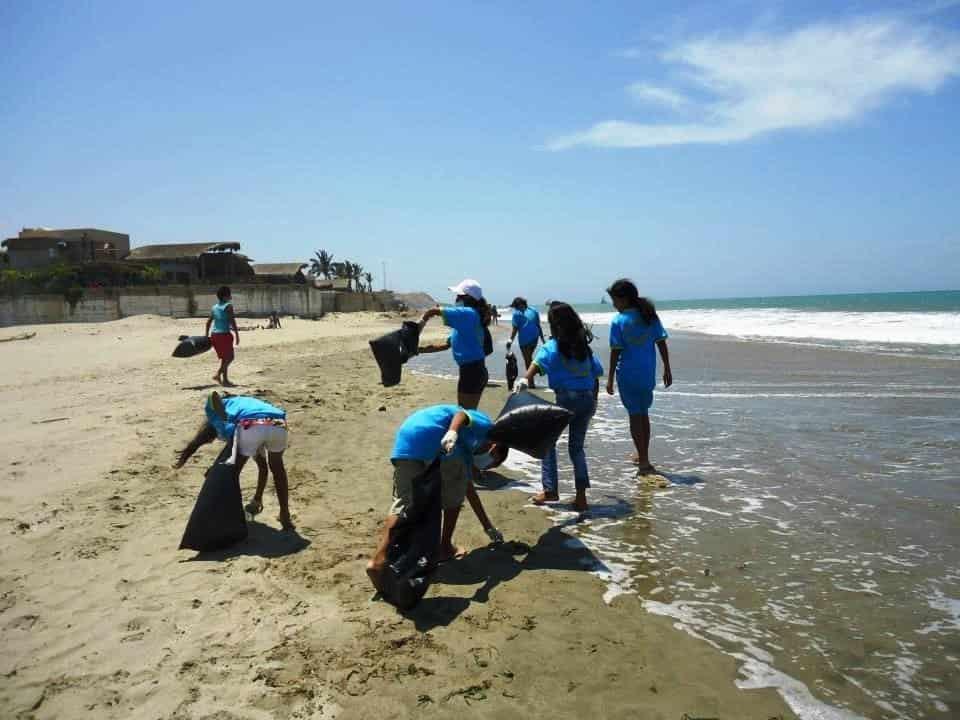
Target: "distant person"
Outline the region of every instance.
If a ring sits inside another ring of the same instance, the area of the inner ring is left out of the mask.
[[[273,310],[269,317],[267,329],[282,329],[279,316],[276,310]]]
[[[491,317],[489,306],[485,300],[480,286],[475,280],[467,279],[448,289],[455,294],[455,306],[442,308],[436,307],[426,310],[421,320],[421,331],[432,317],[441,316],[444,324],[451,328],[450,334],[445,342],[420,346],[419,353],[428,353],[452,350],[453,357],[459,369],[459,377],[457,389],[457,403],[465,409],[476,409],[489,378],[484,358],[494,350],[488,327]]]
[[[492,320],[494,325],[499,325],[499,320],[500,314],[498,309],[496,305],[491,305],[490,307]]]
[[[548,314],[548,322],[552,337],[538,351],[524,378],[518,381],[515,392],[523,392],[536,374],[547,374],[549,385],[555,392],[557,404],[572,412],[573,417],[569,425],[569,455],[573,465],[576,494],[574,509],[584,513],[588,508],[586,492],[590,485],[584,442],[590,421],[596,411],[600,377],[605,371],[590,347],[593,337],[572,306],[566,303],[552,302]],[[533,501],[536,505],[559,500],[557,454],[554,446],[541,462],[542,492],[534,496]]]
[[[630,431],[637,452],[633,459],[642,475],[657,472],[648,457],[651,434],[649,411],[653,403],[653,392],[656,385],[656,347],[659,351],[664,366],[663,375],[664,388],[671,387],[673,379],[666,340],[668,336],[650,300],[639,295],[636,285],[628,279],[619,279],[607,290],[618,313],[610,325],[610,373],[607,380],[606,393],[614,394],[614,375],[618,384],[621,400],[629,415]]]
[[[231,289],[226,286],[221,286],[217,291],[218,304],[213,305],[210,316],[207,321],[205,334],[209,336],[220,361],[220,367],[212,379],[226,387],[233,386],[228,377],[228,368],[234,358],[234,336],[238,346],[240,342],[238,329],[232,303]],[[211,334],[211,324],[213,329]]]
[[[474,465],[482,469],[497,467],[506,457],[508,449],[490,442],[486,437],[493,423],[486,414],[476,410],[466,410],[455,405],[434,405],[416,411],[406,418],[397,431],[391,457],[393,468],[393,500],[374,554],[367,566],[367,573],[376,589],[381,590],[380,579],[387,560],[387,552],[400,514],[411,511],[415,495],[413,483],[422,478],[436,458],[441,460],[441,488],[443,515],[440,544],[434,556],[434,562],[441,562],[462,556],[462,551],[453,544],[453,535]],[[493,541],[503,539],[488,520],[483,527]]]
[[[526,299],[522,297],[515,297],[510,306],[513,310],[512,317],[512,329],[511,336],[506,345],[509,353],[515,338],[517,338],[525,364],[525,370],[530,368],[538,341],[544,341],[539,312],[534,308],[529,307]],[[531,381],[530,387],[535,389],[535,383]]]
[[[252,457],[258,467],[258,484],[253,498],[244,508],[252,515],[258,515],[263,510],[263,496],[266,485],[268,470],[273,474],[275,490],[280,508],[278,519],[285,530],[294,529],[289,509],[287,475],[283,459],[288,440],[285,411],[254,397],[223,395],[212,392],[205,406],[206,420],[179,455],[174,467],[180,469],[199,447],[218,438],[226,442],[233,442],[231,462],[236,463],[238,473],[242,470],[248,458]]]

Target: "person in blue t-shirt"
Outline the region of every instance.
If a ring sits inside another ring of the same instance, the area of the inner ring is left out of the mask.
[[[667,344],[668,334],[663,327],[652,302],[640,296],[634,283],[626,279],[619,279],[607,290],[618,312],[610,325],[610,369],[606,390],[611,396],[614,392],[614,374],[619,387],[620,397],[629,415],[631,435],[637,451],[633,459],[642,475],[657,472],[649,460],[649,447],[651,436],[649,411],[653,403],[653,391],[656,385],[656,347],[663,363],[663,382],[665,388],[671,387],[673,381]]]
[[[285,411],[254,397],[225,395],[212,392],[205,406],[205,420],[195,435],[179,453],[174,467],[180,469],[199,447],[218,438],[234,444],[230,462],[236,463],[238,475],[251,456],[258,466],[258,484],[254,497],[244,508],[252,515],[260,514],[263,508],[263,494],[266,486],[268,470],[273,474],[275,490],[280,508],[278,519],[286,531],[294,528],[288,505],[288,480],[283,459],[288,440]]]
[[[550,388],[555,391],[557,404],[571,411],[574,415],[569,425],[569,455],[574,468],[576,495],[574,507],[579,513],[588,510],[586,491],[590,486],[584,443],[591,418],[595,414],[599,389],[599,377],[603,376],[604,369],[590,348],[592,334],[585,326],[573,307],[566,303],[552,301],[548,314],[551,337],[538,351],[524,378],[518,381],[515,393],[527,390],[536,374],[547,374]],[[532,498],[535,505],[558,500],[558,481],[557,452],[554,446],[541,463],[542,492]]]
[[[445,342],[420,346],[419,353],[431,353],[451,349],[455,361],[459,368],[459,377],[457,389],[457,403],[467,409],[476,409],[489,378],[484,358],[492,352],[492,340],[489,334],[490,310],[479,284],[473,279],[464,279],[460,284],[448,288],[455,294],[455,306],[442,308],[436,307],[426,311],[421,320],[421,330],[431,318],[441,316],[445,325],[451,328],[450,334]]]
[[[470,486],[470,478],[475,467],[481,470],[499,466],[507,456],[508,448],[488,441],[487,436],[492,426],[491,418],[477,410],[468,410],[455,405],[434,405],[416,411],[406,418],[397,431],[390,460],[393,466],[393,500],[377,548],[367,566],[367,573],[377,590],[381,590],[380,582],[393,532],[400,516],[411,511],[415,496],[414,485],[427,471],[435,460],[440,459],[443,518],[441,538],[434,561],[441,562],[462,556],[462,551],[453,544],[453,535],[462,504]],[[487,535],[495,542],[502,542],[502,537],[486,516],[478,513]]]
[[[213,380],[226,387],[233,386],[228,377],[228,368],[235,356],[234,347],[234,336],[236,340],[236,346],[240,344],[239,333],[233,306],[231,291],[228,286],[221,286],[217,291],[218,303],[212,306],[211,312],[206,324],[205,334],[209,336],[212,344],[220,361],[218,372],[213,376]]]
[[[512,316],[512,329],[511,336],[506,345],[508,353],[515,338],[518,342],[524,359],[526,369],[530,368],[538,341],[544,341],[539,312],[534,308],[529,307],[526,299],[521,297],[515,297],[510,306],[514,309]],[[532,383],[529,387],[534,388],[536,383]]]

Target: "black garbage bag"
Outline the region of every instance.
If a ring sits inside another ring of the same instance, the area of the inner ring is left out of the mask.
[[[206,472],[205,479],[186,527],[179,548],[196,550],[200,552],[211,551],[227,547],[245,539],[248,534],[237,467],[224,462],[231,456],[232,443],[227,443],[214,463]]]
[[[489,439],[525,453],[542,460],[548,451],[553,447],[573,416],[570,411],[528,392],[523,392],[510,396],[488,434]]]
[[[512,391],[519,373],[517,360],[515,355],[511,352],[506,355],[506,365],[505,372],[508,389]]]
[[[442,509],[440,460],[438,459],[422,474],[413,481],[414,499],[411,508],[399,517],[387,555],[387,564],[382,577],[382,597],[401,610],[409,609],[416,605],[426,592],[435,566],[434,557],[440,545]]]
[[[180,335],[178,344],[173,351],[172,356],[182,358],[190,357],[210,350],[212,346],[211,339],[207,336],[192,336]]]
[[[401,367],[409,358],[414,356],[418,353],[420,329],[419,323],[411,321],[405,321],[401,328],[369,342],[370,346],[381,372],[381,382],[386,387],[397,385],[401,379]]]

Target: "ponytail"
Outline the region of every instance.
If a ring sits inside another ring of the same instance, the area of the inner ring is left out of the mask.
[[[548,314],[548,323],[553,337],[557,343],[558,349],[564,357],[582,362],[590,358],[591,352],[589,345],[593,339],[591,331],[585,327],[581,319],[572,306],[563,302],[555,301],[550,303]]]
[[[625,300],[630,307],[639,311],[645,323],[648,325],[659,319],[654,304],[650,299],[640,296],[636,285],[628,279],[623,278],[616,281],[608,288],[607,292],[613,298],[619,298]]]

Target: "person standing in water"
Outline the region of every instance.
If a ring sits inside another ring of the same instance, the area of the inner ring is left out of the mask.
[[[511,350],[513,339],[518,338],[519,345],[525,362],[525,368],[529,369],[533,360],[533,356],[538,340],[545,342],[541,325],[539,312],[534,308],[530,308],[525,297],[515,297],[510,306],[514,309],[512,316],[512,329],[511,336],[506,345],[508,353]],[[529,386],[535,389],[535,382]]]
[[[207,320],[205,332],[209,337],[220,361],[220,367],[212,379],[226,387],[233,386],[228,377],[228,368],[234,358],[234,336],[236,340],[236,345],[240,344],[239,333],[232,303],[231,289],[227,286],[221,286],[217,291],[218,302],[212,308],[211,313]],[[214,329],[211,334],[211,324]]]
[[[663,380],[665,388],[671,387],[673,379],[666,340],[668,336],[650,300],[639,295],[636,285],[628,279],[619,279],[607,290],[618,312],[610,325],[610,374],[607,381],[606,393],[614,395],[614,375],[619,388],[621,400],[629,415],[630,431],[637,452],[633,459],[642,475],[657,472],[649,458],[651,431],[649,411],[653,403],[653,392],[656,385],[656,349],[660,354],[663,365]]]
[[[555,391],[557,404],[573,413],[569,428],[568,450],[573,465],[576,494],[574,509],[584,513],[588,508],[586,491],[590,484],[584,444],[590,421],[595,413],[599,391],[599,379],[603,374],[603,367],[589,346],[593,338],[572,306],[566,303],[552,301],[548,314],[548,322],[552,337],[538,351],[524,378],[519,380],[514,391],[518,393],[527,389],[536,374],[547,373],[549,387]],[[541,472],[543,491],[533,497],[533,503],[538,505],[559,500],[558,487],[558,464],[557,451],[554,445],[542,461]]]

